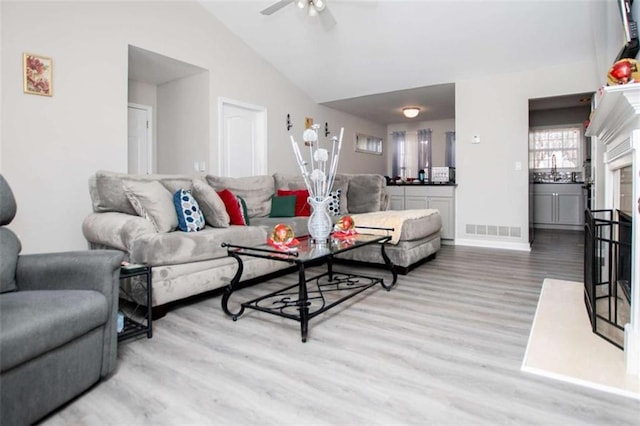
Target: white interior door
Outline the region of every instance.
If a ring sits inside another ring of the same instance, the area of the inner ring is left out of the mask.
[[[128,109],[128,172],[132,174],[148,174],[152,173],[152,129],[151,124],[152,110],[150,106],[146,106],[133,104],[129,104]]]
[[[225,99],[221,99],[219,103],[220,117],[220,131],[219,168],[221,176],[237,177],[262,175],[267,173],[267,159],[266,110],[262,107],[253,106]]]

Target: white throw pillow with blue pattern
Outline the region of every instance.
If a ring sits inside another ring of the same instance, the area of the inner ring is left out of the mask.
[[[331,196],[331,201],[329,201],[328,206],[328,212],[330,216],[340,216],[340,196],[342,191],[341,189],[337,189],[334,191],[329,193],[330,198]]]
[[[197,201],[192,195],[190,190],[180,189],[175,192],[173,198],[174,204],[178,218],[178,227],[181,231],[188,232],[196,232],[203,229],[205,226],[205,220]]]

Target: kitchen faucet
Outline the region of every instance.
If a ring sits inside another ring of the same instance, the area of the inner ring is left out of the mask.
[[[557,155],[553,154],[551,160],[552,164],[551,171],[551,176],[553,181],[556,181],[557,179],[557,171],[556,156]]]

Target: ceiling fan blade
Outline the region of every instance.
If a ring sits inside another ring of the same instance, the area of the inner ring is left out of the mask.
[[[333,15],[328,7],[327,7],[319,13],[319,17],[323,27],[327,31],[331,29],[336,25],[336,21]]]
[[[266,15],[270,15],[274,13],[284,7],[293,2],[295,0],[281,0],[277,2],[266,8],[260,12],[261,14]]]

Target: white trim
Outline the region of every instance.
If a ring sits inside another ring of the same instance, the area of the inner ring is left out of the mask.
[[[224,106],[228,105],[253,111],[258,113],[257,134],[257,138],[264,142],[262,148],[260,155],[262,163],[259,174],[266,174],[268,170],[268,144],[267,111],[266,107],[247,103],[224,97],[218,97],[218,137],[217,150],[212,145],[210,148],[210,165],[217,164],[218,174],[221,174],[223,167],[223,151],[224,129],[223,123],[224,121]]]
[[[154,147],[153,144],[153,108],[152,106],[134,103],[128,102],[128,108],[133,108],[142,110],[146,111],[148,124],[147,133],[147,169],[150,174],[154,173],[153,160]]]
[[[640,83],[605,87],[600,89],[594,99],[596,107],[592,114],[591,123],[587,130],[587,135],[597,137],[598,146],[602,147],[604,152],[602,166],[603,170],[597,181],[603,188],[603,194],[596,193],[596,207],[612,210],[620,205],[616,197],[620,168],[632,163],[634,177],[632,187],[633,197],[632,248],[637,249],[640,245],[640,213],[636,208],[636,200],[640,200],[640,184],[637,177],[640,173]],[[626,372],[630,375],[640,376],[640,255],[636,250],[632,252],[630,322],[625,325],[625,337],[624,348]]]
[[[529,243],[522,243],[502,241],[489,240],[485,240],[467,239],[456,238],[454,244],[455,245],[478,247],[500,249],[512,250],[519,251],[525,251],[530,252],[531,248]]]

